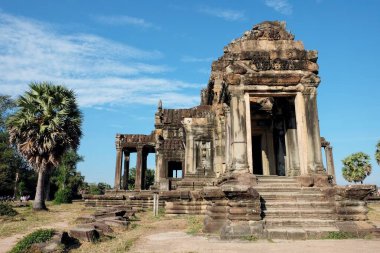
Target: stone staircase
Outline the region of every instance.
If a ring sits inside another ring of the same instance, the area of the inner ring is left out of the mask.
[[[264,221],[268,240],[269,239],[312,239],[321,238],[329,232],[338,231],[335,225],[336,215],[334,202],[328,200],[322,193],[320,188],[314,187],[300,187],[295,178],[290,177],[272,176],[257,176],[258,185],[254,188],[260,193],[261,201],[262,216]]]

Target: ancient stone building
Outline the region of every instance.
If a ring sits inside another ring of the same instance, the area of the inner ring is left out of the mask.
[[[164,109],[160,100],[155,117],[155,129],[150,136],[140,135],[118,134],[116,138],[117,155],[115,185],[115,189],[127,189],[126,181],[128,176],[129,156],[130,152],[137,152],[137,174],[135,186],[137,190],[148,188],[144,184],[144,173],[147,153],[156,152],[156,174],[155,187],[162,190],[169,190],[181,188],[197,188],[202,186],[213,185],[227,172],[248,172],[255,175],[299,176],[304,175],[327,174],[323,167],[317,105],[317,88],[320,82],[318,75],[317,50],[307,51],[302,42],[294,40],[294,36],[285,29],[285,24],[280,22],[265,22],[255,26],[240,38],[232,42],[224,48],[224,55],[212,63],[212,70],[208,86],[201,91],[201,105],[188,109]],[[327,151],[328,161],[332,159],[332,153]],[[124,176],[121,175],[124,163]],[[329,162],[330,170],[334,164]]]
[[[224,238],[247,237],[293,239],[319,238],[332,231],[365,232],[372,226],[364,222],[367,218],[366,198],[375,188],[367,185],[357,185],[346,187],[336,186],[331,143],[320,137],[317,103],[317,90],[320,80],[318,74],[317,51],[305,49],[302,42],[294,40],[294,36],[286,30],[284,22],[262,22],[225,47],[223,56],[212,63],[212,71],[207,87],[201,91],[201,105],[188,109],[166,109],[160,100],[155,117],[155,129],[150,135],[134,134],[116,134],[116,160],[115,189],[107,192],[105,196],[85,196],[87,205],[125,205],[131,208],[143,209],[157,205],[157,198],[160,206],[165,208],[166,215],[192,214],[204,216],[204,231],[208,233],[218,233]],[[148,153],[156,153],[155,183],[150,187],[144,182]],[[137,152],[135,189],[128,192],[129,159],[132,152]],[[323,165],[321,149],[325,149],[327,169]]]

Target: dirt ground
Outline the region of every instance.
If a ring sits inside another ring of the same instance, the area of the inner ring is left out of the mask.
[[[126,230],[119,230],[107,238],[96,243],[82,243],[81,247],[71,252],[89,252],[93,253],[100,252],[158,252],[179,252],[189,253],[202,252],[210,253],[215,252],[271,252],[292,253],[303,252],[343,253],[358,252],[365,253],[380,252],[380,239],[364,240],[360,239],[338,240],[317,240],[297,241],[273,240],[243,241],[239,240],[231,241],[223,241],[215,237],[211,237],[196,235],[201,230],[202,222],[200,217],[166,217],[162,215],[154,218],[151,211],[137,214],[137,221],[133,222],[131,227]],[[23,236],[39,228],[53,228],[67,231],[69,227],[73,225],[73,220],[81,214],[92,212],[93,210],[83,208],[82,204],[77,203],[72,205],[52,206],[49,212],[34,213],[30,210],[22,210],[17,220],[2,220],[0,224],[0,253],[9,251]],[[368,205],[370,209],[369,218],[372,223],[380,227],[380,203]]]
[[[197,252],[201,253],[236,252],[242,253],[246,252],[287,253],[355,253],[359,252],[364,253],[374,253],[380,251],[380,240],[318,240],[296,241],[274,240],[275,241],[261,240],[252,242],[248,241],[222,241],[215,238],[211,239],[201,236],[193,236],[189,235],[184,232],[164,232],[142,237],[131,250],[130,252],[154,252],[158,253],[181,252],[193,253]]]
[[[17,216],[8,218],[2,218],[0,221],[0,253],[3,253],[8,251],[22,238],[26,235],[38,229],[46,228],[52,228],[58,230],[67,230],[78,216],[88,212],[91,210],[85,210],[81,203],[70,204],[54,205],[48,202],[49,211],[34,212],[31,208],[28,207],[14,208],[19,213]]]

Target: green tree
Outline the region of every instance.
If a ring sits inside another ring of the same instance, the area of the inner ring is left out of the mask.
[[[376,160],[379,165],[380,165],[380,140],[379,140],[376,146],[375,157]]]
[[[362,152],[358,152],[358,153],[351,154],[351,155],[342,160],[343,166],[342,170],[343,176],[348,182],[355,182],[355,183],[359,182],[363,183],[363,180],[371,173],[372,167],[370,163],[370,157],[366,154]]]
[[[83,161],[83,157],[79,155],[75,150],[69,149],[63,156],[60,164],[56,170],[54,171],[51,179],[53,187],[56,187],[58,191],[54,194],[62,195],[64,191],[68,197],[66,201],[55,201],[58,203],[62,203],[71,202],[72,199],[78,197],[78,193],[79,189],[83,185],[84,181],[84,176],[82,176],[80,172],[77,171],[77,163]]]
[[[26,163],[14,148],[10,146],[9,140],[9,136],[7,131],[5,123],[10,114],[14,111],[16,105],[12,99],[8,96],[0,94],[0,183],[0,195],[14,195],[31,194],[31,188],[28,188],[30,182],[32,183],[36,181]],[[18,187],[21,183],[22,189]]]
[[[65,152],[71,148],[75,150],[78,148],[82,134],[81,128],[82,120],[82,115],[77,105],[75,95],[73,91],[59,85],[53,85],[44,81],[43,83],[31,83],[28,91],[16,101],[18,109],[7,121],[7,126],[10,137],[10,143],[16,147],[19,152],[26,160],[29,164],[38,174],[38,178],[35,197],[33,204],[33,209],[38,210],[46,209],[44,191],[46,174],[50,174],[59,164]]]
[[[9,115],[15,107],[16,105],[14,101],[12,100],[10,96],[0,94],[0,130],[1,132],[5,132],[6,128],[6,121]]]
[[[145,185],[141,187],[144,189],[149,189],[152,184],[153,186],[154,182],[155,171],[151,169],[147,169],[146,171],[145,178]],[[128,187],[128,190],[133,190],[135,186],[136,170],[135,166],[129,169]]]
[[[88,194],[97,195],[104,195],[106,190],[112,189],[110,185],[106,183],[101,182],[97,184],[95,183],[85,183],[83,187],[83,188]]]

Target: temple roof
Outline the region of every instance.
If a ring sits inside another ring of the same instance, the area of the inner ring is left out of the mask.
[[[165,124],[181,124],[181,121],[185,118],[200,118],[207,117],[211,112],[212,114],[211,107],[212,106],[203,105],[199,106],[188,109],[163,109],[162,112],[162,123]]]
[[[243,36],[242,35],[241,40],[294,40],[294,35],[287,31],[286,28],[286,24],[283,20],[282,22],[278,21],[265,21],[256,25],[250,30],[245,32]]]

